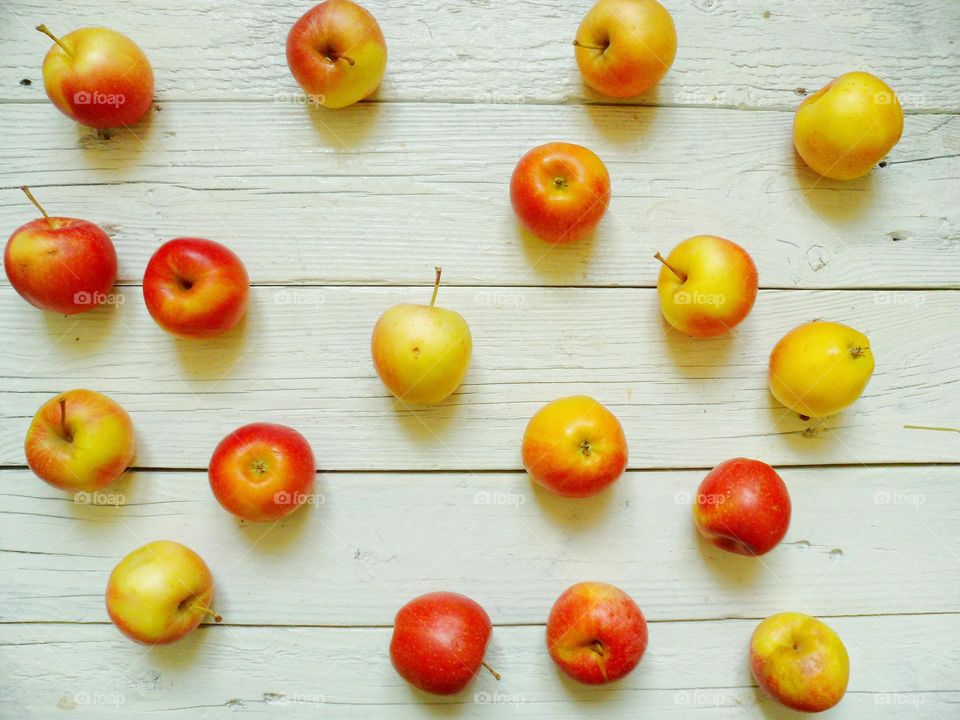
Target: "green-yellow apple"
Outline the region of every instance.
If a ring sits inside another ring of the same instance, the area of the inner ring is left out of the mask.
[[[102,27],[89,27],[76,30],[58,38],[42,24],[36,28],[54,41],[43,62],[43,76],[46,93],[53,104],[63,113],[77,122],[95,128],[107,128],[133,124],[143,117],[150,109],[154,90],[153,72],[146,56],[134,42],[121,33]]]
[[[863,176],[885,157],[900,139],[903,128],[903,113],[897,94],[880,79],[866,72],[850,72],[838,77],[803,101],[796,112],[793,131],[795,148],[806,164],[817,173],[831,179],[846,180]]]
[[[689,238],[677,245],[665,260],[658,252],[656,256],[662,264],[657,283],[661,309],[664,317],[674,329],[693,337],[710,337],[725,333],[741,322],[751,310],[756,298],[758,287],[757,269],[750,255],[741,246],[718,236],[702,235]]]
[[[203,559],[191,549],[177,542],[161,540],[149,543],[128,554],[111,572],[106,591],[106,604],[109,616],[118,629],[131,639],[141,643],[153,645],[174,642],[194,630],[207,615],[217,622],[221,619],[211,608],[213,597],[213,578]]]
[[[387,48],[381,28],[371,13],[351,0],[326,0],[305,13],[293,26],[288,35],[286,47],[287,62],[295,79],[313,103],[332,108],[342,108],[364,99],[377,89],[384,74],[387,58]]]
[[[648,90],[658,83],[670,68],[676,55],[677,39],[676,30],[670,13],[656,0],[598,0],[581,22],[574,41],[576,60],[585,82],[596,90],[608,96],[621,98],[635,96]]]
[[[117,403],[105,395],[91,390],[77,389],[59,394],[42,405],[34,417],[26,435],[25,448],[27,463],[36,475],[54,487],[71,491],[89,491],[101,488],[113,482],[122,475],[133,459],[135,445],[132,421],[126,411]]]
[[[413,404],[435,404],[443,401],[459,386],[468,368],[472,350],[472,338],[468,324],[460,314],[452,310],[435,306],[441,273],[438,266],[432,298],[429,305],[403,303],[395,305],[384,312],[376,323],[371,340],[371,349],[374,366],[380,378],[393,395],[403,402]]]
[[[797,612],[784,612],[766,618],[755,629],[749,645],[749,662],[752,673],[759,686],[781,703],[793,709],[808,712],[820,712],[831,708],[840,701],[846,691],[849,675],[849,660],[846,648],[836,633],[820,620]]]

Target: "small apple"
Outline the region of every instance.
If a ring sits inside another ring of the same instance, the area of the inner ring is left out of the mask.
[[[211,488],[219,503],[228,511],[242,518],[254,521],[278,520],[290,514],[306,501],[314,482],[316,469],[312,449],[304,437],[293,429],[282,425],[267,423],[252,423],[234,430],[217,445],[209,464],[208,472]]]
[[[162,328],[175,335],[186,338],[209,338],[226,332],[238,324],[246,311],[249,287],[249,279],[242,261],[228,247],[209,240],[196,238],[177,238],[164,243],[154,254],[148,263],[143,280],[143,294],[149,313]]]
[[[38,477],[54,487],[69,491],[90,491],[104,487],[118,479],[125,471],[133,459],[135,444],[132,421],[126,411],[115,401],[105,395],[91,390],[77,389],[59,394],[42,405],[32,420],[25,438],[25,452],[28,465]]]
[[[660,81],[672,65],[676,54],[677,40],[676,30],[670,13],[656,0],[598,0],[581,22],[574,41],[576,61],[585,82],[599,92],[612,97],[621,98],[636,96],[650,89]]]
[[[481,666],[486,668],[498,681],[501,677],[482,660],[492,632],[492,622],[482,607],[470,598],[452,592],[432,592],[413,599],[400,609],[395,618],[390,650],[392,664],[401,677],[421,690],[438,695],[450,695],[461,691],[477,674]]]
[[[903,113],[897,94],[880,79],[866,72],[851,72],[838,77],[805,99],[797,109],[793,128],[794,142],[797,152],[808,166],[820,175],[836,180],[849,180],[865,175],[890,152],[900,139],[903,128]]]
[[[837,322],[815,321],[800,325],[789,332],[778,342],[771,353],[769,363],[769,382],[771,393],[780,403],[804,417],[823,418],[837,413],[854,402],[863,392],[872,374],[875,364],[868,338],[850,327]]]
[[[211,608],[213,597],[213,578],[203,559],[191,549],[177,542],[161,540],[146,544],[125,556],[111,573],[106,590],[106,606],[111,620],[124,635],[140,643],[154,645],[171,643],[185,636],[195,629],[207,615],[219,623],[221,619]]]
[[[154,89],[154,76],[148,59],[139,47],[124,34],[102,27],[81,28],[58,38],[42,24],[35,28],[55,41],[44,59],[42,71],[46,93],[51,101],[62,113],[79,123],[99,129],[130,125],[141,119],[150,110]]]
[[[364,99],[377,89],[384,74],[387,58],[387,48],[381,28],[371,13],[351,0],[326,0],[305,13],[292,27],[287,37],[286,50],[287,63],[296,80],[312,102],[331,108],[342,108]]]
[[[385,311],[378,320],[372,334],[371,349],[374,366],[381,380],[394,396],[404,402],[412,404],[434,404],[442,402],[458,387],[467,371],[472,351],[472,337],[467,322],[455,311],[435,306],[442,269],[437,266],[433,294],[429,305],[399,303]]]
[[[586,396],[571,396],[552,401],[536,412],[527,425],[522,441],[522,459],[524,467],[535,482],[561,496],[578,498],[597,494],[617,480],[625,471],[628,460],[627,442],[622,428],[616,416],[598,401]]]
[[[615,681],[629,674],[639,663],[647,647],[648,633],[646,621],[640,609],[629,595],[615,586],[601,582],[579,582],[563,592],[552,607],[546,626],[546,640],[549,653],[556,665],[569,676],[582,683],[596,685]]]
[[[849,658],[845,647],[835,632],[820,620],[797,612],[784,612],[766,618],[755,629],[749,645],[749,661],[752,674],[760,687],[782,704],[790,708],[806,712],[820,712],[831,708],[841,700],[846,690],[849,676]]]
[[[717,236],[702,235],[688,238],[677,245],[665,260],[658,252],[655,256],[662,264],[658,278],[657,287],[662,314],[671,326],[683,333],[693,337],[712,337],[728,332],[745,318],[753,307],[758,292],[758,276],[756,267],[750,255],[740,246],[728,240]]]
[[[117,271],[117,256],[111,240],[101,228],[89,221],[72,218],[49,216],[25,185],[22,190],[43,216],[25,224],[14,231],[7,243],[4,255],[4,267],[10,283],[22,297],[37,308],[64,314],[74,314],[86,311],[105,301],[115,282]]]
[[[734,553],[751,556],[763,555],[773,549],[782,539],[788,530],[791,514],[791,504],[786,485],[774,469],[762,461],[745,458],[735,458],[721,463],[708,473],[698,488],[693,507],[694,522],[701,535],[717,547]]]
[[[540,239],[555,243],[573,242],[592,233],[605,213],[610,201],[610,178],[605,166],[598,156],[585,147],[565,142],[553,142],[531,149],[519,161],[512,175],[510,189],[512,206],[522,225]]]

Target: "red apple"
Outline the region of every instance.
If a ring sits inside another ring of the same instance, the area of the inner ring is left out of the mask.
[[[735,553],[751,556],[763,555],[773,549],[784,537],[790,524],[791,504],[786,485],[774,469],[762,461],[744,458],[735,458],[722,463],[710,471],[699,486],[693,506],[694,522],[699,532],[717,547]]]
[[[312,102],[331,108],[339,108],[358,102],[373,93],[380,84],[386,67],[387,51],[385,40],[379,25],[373,15],[351,0],[326,0],[305,13],[292,27],[287,38],[286,55],[289,67],[296,80]]]
[[[29,303],[41,309],[64,314],[74,314],[86,311],[105,301],[115,282],[117,271],[117,256],[111,240],[99,226],[85,220],[62,217],[50,217],[33,196],[27,187],[23,185],[22,190],[40,211],[43,216],[19,227],[9,238],[4,252],[4,267],[11,285]]]
[[[513,173],[510,186],[511,200],[515,212],[522,225],[538,238],[555,243],[573,242],[592,233],[605,213],[610,200],[610,178],[605,166],[598,156],[585,147],[565,142],[553,142],[531,149],[519,161]]]
[[[134,124],[149,111],[153,99],[154,79],[150,64],[143,52],[134,42],[121,33],[102,27],[89,27],[76,30],[58,38],[41,24],[37,29],[55,41],[43,61],[43,76],[46,93],[53,104],[64,114],[79,123],[96,128],[108,128]]]
[[[282,425],[267,423],[254,423],[239,428],[228,435],[218,444],[210,461],[208,472],[211,489],[221,505],[236,516],[254,521],[277,520],[291,513],[307,500],[314,482],[316,469],[311,447],[303,436],[293,429]]]
[[[196,238],[179,238],[166,242],[154,253],[147,266],[143,281],[143,293],[148,310],[155,321],[168,332],[181,337],[206,338],[222,334],[238,324],[246,310],[249,285],[247,273],[241,260],[228,248],[213,241]]]
[[[629,674],[640,662],[648,643],[647,623],[640,609],[628,594],[613,585],[600,582],[581,582],[572,586],[562,593],[551,610],[546,627],[546,642],[551,657],[558,667],[575,680],[587,684],[602,684],[615,681]]]
[[[424,691],[441,695],[450,695],[459,692],[473,679],[482,665],[499,678],[482,660],[492,632],[492,625],[489,617],[482,607],[470,598],[452,592],[433,592],[415,598],[400,609],[396,616],[390,647],[391,660],[395,669],[407,682]]]

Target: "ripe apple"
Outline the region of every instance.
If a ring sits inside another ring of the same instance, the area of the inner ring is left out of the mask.
[[[140,48],[124,34],[102,27],[81,28],[61,37],[56,36],[42,24],[35,28],[55,41],[44,59],[42,72],[46,92],[50,100],[62,113],[81,124],[100,129],[129,125],[141,119],[150,110],[154,89],[154,77],[149,61]]]
[[[751,556],[763,555],[773,549],[782,539],[788,530],[791,514],[791,504],[786,485],[774,469],[762,461],[745,458],[735,458],[721,463],[708,473],[698,488],[693,507],[693,518],[698,531],[715,546],[733,553]]]
[[[400,609],[395,618],[390,650],[392,664],[401,677],[416,687],[427,692],[442,695],[450,695],[461,691],[477,674],[482,665],[499,681],[500,677],[482,660],[492,632],[492,622],[482,607],[470,598],[452,592],[432,592],[413,599]]]
[[[384,74],[387,58],[387,48],[381,28],[371,13],[351,0],[326,0],[305,13],[291,28],[286,42],[286,56],[289,67],[296,80],[312,102],[331,108],[342,108],[364,99],[377,89]]]
[[[213,597],[213,578],[203,559],[191,549],[177,542],[161,540],[146,544],[125,556],[111,573],[106,590],[106,605],[111,620],[121,632],[131,639],[141,643],[153,645],[171,643],[185,636],[195,629],[206,616],[211,616],[217,623],[222,620],[211,608]]]
[[[290,514],[306,501],[314,482],[316,469],[312,449],[304,437],[293,429],[279,424],[253,423],[234,430],[218,444],[210,461],[208,472],[211,489],[221,505],[236,516],[254,521],[278,520]]]
[[[841,700],[846,690],[849,674],[849,658],[845,647],[835,632],[820,620],[797,612],[785,612],[768,617],[759,624],[752,635],[749,648],[749,661],[753,676],[761,688],[782,704],[793,709],[808,712],[820,712],[831,708]]]
[[[814,321],[798,326],[785,335],[774,347],[769,359],[769,382],[771,393],[782,404],[806,418],[813,417],[821,418],[835,414],[852,403],[862,394],[874,370],[874,358],[866,336],[841,323],[821,321]]]
[[[897,94],[880,79],[866,72],[851,72],[838,77],[804,100],[796,112],[793,130],[795,149],[807,165],[820,175],[836,180],[848,180],[866,175],[900,140],[903,128],[903,113]]]
[[[237,325],[246,311],[249,286],[248,275],[239,257],[223,245],[209,240],[196,238],[177,238],[164,243],[154,254],[148,263],[143,280],[143,294],[150,315],[162,328],[175,335],[187,338],[207,338],[222,334]]]
[[[627,442],[622,428],[616,416],[599,402],[587,396],[571,396],[552,401],[536,412],[527,425],[522,442],[522,461],[531,478],[540,485],[562,496],[578,498],[593,495],[602,491],[618,479],[626,469],[628,458]]]
[[[648,643],[647,625],[641,610],[629,595],[615,586],[601,582],[579,582],[562,593],[553,606],[546,625],[546,640],[549,653],[555,664],[569,676],[582,683],[596,685],[615,681],[629,674],[640,662]]]
[[[585,82],[599,92],[612,97],[623,98],[641,94],[656,85],[670,68],[676,55],[677,37],[673,20],[669,12],[656,0],[598,0],[581,22],[574,41],[576,61]]]
[[[86,311],[105,301],[115,282],[117,271],[117,256],[111,240],[101,228],[87,220],[49,216],[25,185],[22,190],[43,216],[21,226],[9,237],[4,254],[4,267],[10,283],[22,297],[37,308],[64,314],[74,314]]]
[[[605,166],[598,156],[585,147],[565,142],[553,142],[531,149],[519,161],[513,173],[510,186],[511,200],[515,213],[524,227],[539,238],[554,243],[573,242],[592,233],[605,213],[610,201],[610,178]]]
[[[433,295],[429,305],[400,303],[386,310],[375,325],[371,341],[372,360],[379,377],[393,395],[403,402],[414,404],[435,404],[443,401],[459,386],[468,368],[472,350],[472,339],[469,327],[463,317],[455,311],[435,306],[442,269],[437,266]]]
[[[126,411],[117,403],[105,395],[91,390],[76,389],[59,394],[42,405],[33,418],[25,438],[25,452],[28,465],[38,477],[54,487],[69,491],[90,491],[104,487],[118,479],[133,460],[135,444],[132,421]]]
[[[729,331],[743,320],[754,306],[758,288],[758,276],[756,267],[750,255],[740,246],[728,240],[717,236],[702,235],[688,238],[676,246],[665,260],[658,252],[655,256],[662,264],[658,278],[657,286],[662,314],[669,324],[679,331],[693,337],[713,337]]]

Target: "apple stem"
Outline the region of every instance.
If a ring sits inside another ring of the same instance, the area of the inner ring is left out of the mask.
[[[501,675],[485,662],[480,663],[497,681],[501,681]]]
[[[902,427],[909,429],[914,429],[947,432],[956,432],[960,433],[960,428],[949,427],[929,426],[909,424],[906,424]]]
[[[349,56],[343,55],[331,54],[326,57],[333,63],[340,59],[345,60],[351,66],[355,65],[355,60]]]
[[[28,186],[24,185],[20,189],[25,193],[28,198],[38,209],[51,227],[54,225],[52,220],[46,211],[36,199],[30,190]]]
[[[202,607],[203,611],[217,623],[222,622],[222,616],[217,613],[208,607]]]
[[[686,282],[687,277],[675,268],[664,259],[660,252],[658,252],[653,256],[657,259],[666,267],[676,275],[682,282]]]
[[[61,430],[64,437],[68,442],[72,442],[72,435],[69,430],[66,423],[66,398],[61,397],[59,400]]]
[[[592,45],[579,42],[578,40],[574,40],[572,44],[576,47],[581,47],[581,48],[605,51],[607,48],[603,46]]]
[[[435,266],[435,280],[433,292],[432,297],[430,302],[430,306],[434,306],[438,294],[442,270],[441,266]]]
[[[55,35],[43,24],[39,24],[35,29],[41,32],[49,37],[68,54],[71,58],[75,57],[74,53]]]

